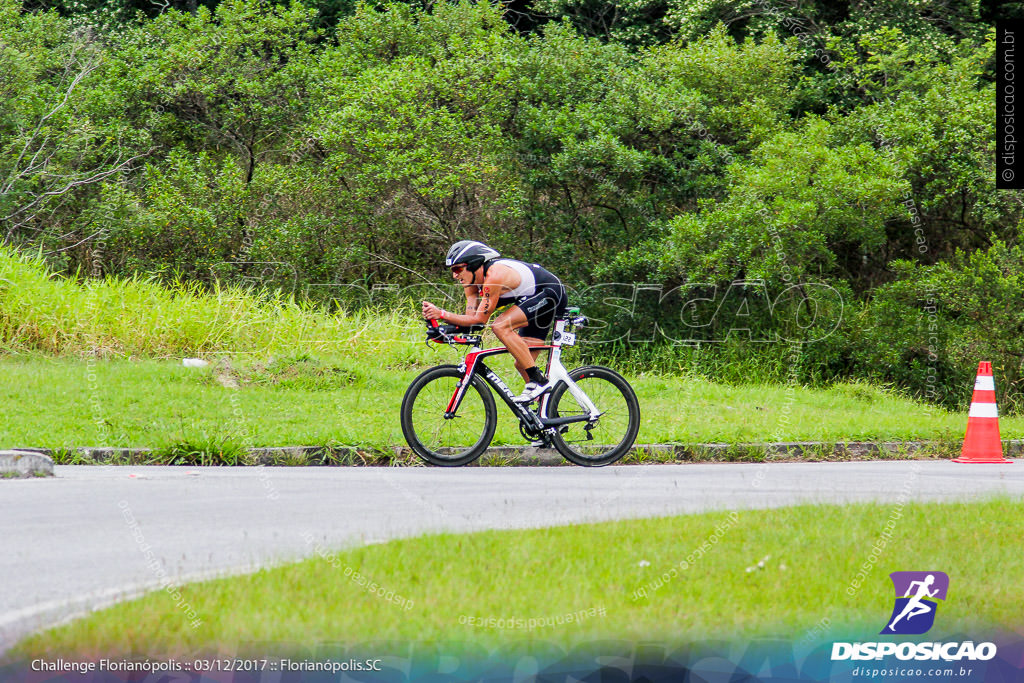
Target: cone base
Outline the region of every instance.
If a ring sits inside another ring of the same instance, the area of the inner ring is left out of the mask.
[[[1013,464],[1014,461],[1003,458],[981,458],[963,457],[950,460],[952,462],[970,464]]]

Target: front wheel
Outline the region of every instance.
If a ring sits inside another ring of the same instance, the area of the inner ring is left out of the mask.
[[[616,372],[602,366],[586,366],[569,371],[569,376],[599,410],[601,416],[593,421],[573,422],[558,429],[559,433],[552,437],[553,444],[562,456],[573,463],[583,466],[604,466],[615,462],[627,453],[635,441],[640,425],[639,403],[634,391],[627,381]],[[548,414],[552,417],[564,417],[588,414],[564,383],[559,383],[549,399]]]
[[[445,411],[463,376],[456,366],[446,365],[428,369],[416,378],[405,393],[400,410],[402,431],[409,445],[418,456],[430,464],[441,466],[461,466],[476,460],[488,447],[496,431],[497,418],[494,398],[482,379],[474,376],[454,416],[446,419]]]

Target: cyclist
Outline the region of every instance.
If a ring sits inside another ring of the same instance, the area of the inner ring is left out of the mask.
[[[536,359],[540,351],[530,351],[528,345],[543,345],[554,321],[565,313],[567,302],[566,290],[558,278],[539,265],[501,258],[499,252],[478,241],[462,240],[452,245],[446,256],[445,265],[450,268],[453,278],[463,285],[467,303],[465,314],[459,315],[442,309],[427,301],[422,302],[422,312],[425,319],[441,319],[458,326],[485,325],[498,307],[512,304],[493,321],[491,329],[513,356],[516,368],[526,383],[522,394],[515,398],[515,402],[526,403],[532,401],[551,389],[549,381],[536,367]]]

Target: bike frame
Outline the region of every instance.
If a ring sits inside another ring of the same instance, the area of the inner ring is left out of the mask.
[[[444,414],[446,419],[454,418],[473,377],[479,375],[492,387],[524,425],[539,433],[559,426],[576,422],[594,422],[602,414],[586,394],[571,378],[561,362],[562,345],[569,346],[575,345],[575,334],[565,331],[567,320],[561,319],[556,322],[551,345],[529,346],[530,350],[550,350],[547,368],[548,376],[554,388],[559,383],[565,384],[572,395],[588,414],[568,417],[549,417],[548,412],[549,398],[554,389],[541,396],[539,410],[535,412],[529,409],[527,404],[514,402],[515,395],[500,377],[483,362],[484,358],[509,353],[506,347],[483,349],[474,344],[459,368],[463,376],[451,398]]]

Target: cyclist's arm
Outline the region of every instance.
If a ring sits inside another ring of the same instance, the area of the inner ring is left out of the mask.
[[[467,303],[466,304],[466,315],[472,315],[476,313],[478,307],[479,301],[477,294],[479,288],[475,285],[469,285],[464,288]]]
[[[475,291],[471,295],[467,286],[467,314],[460,316],[446,310],[443,317],[446,321],[459,326],[485,325],[497,307],[500,294],[506,287],[499,281],[492,281],[489,277],[481,287],[481,294],[474,308],[472,304],[476,298]]]
[[[477,286],[470,286],[465,288],[465,294],[467,301],[465,314],[461,316],[453,312],[444,309],[428,301],[423,301],[422,309],[424,318],[438,318],[448,322],[460,325],[467,325],[471,323],[463,322],[455,322],[456,319],[475,318],[480,304],[477,295]]]

